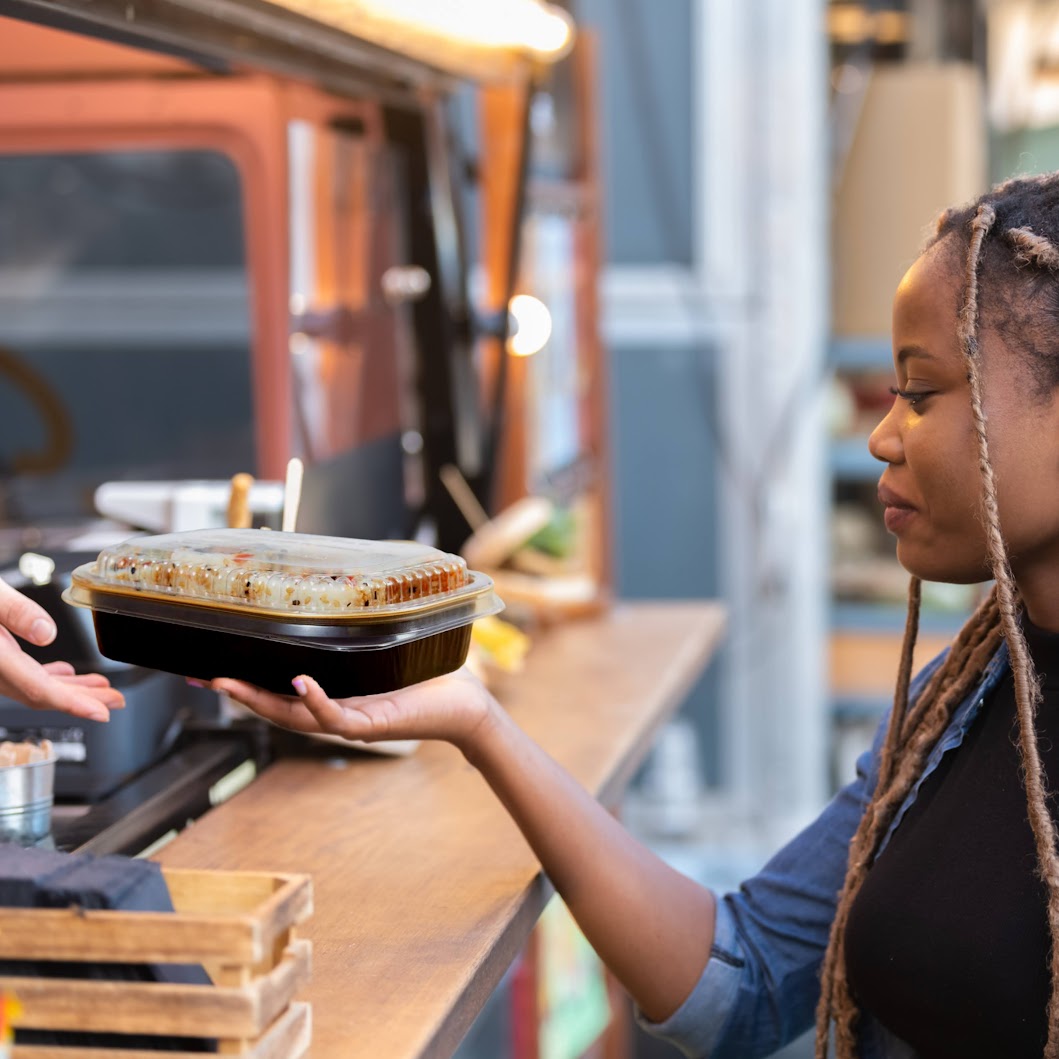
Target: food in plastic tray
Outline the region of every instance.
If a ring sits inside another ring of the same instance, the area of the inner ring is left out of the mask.
[[[370,541],[248,529],[210,529],[128,540],[104,550],[96,561],[75,569],[65,600],[91,609],[100,652],[117,660],[197,678],[236,677],[280,693],[291,694],[291,679],[302,673],[312,674],[333,697],[384,692],[459,668],[466,657],[473,620],[503,609],[488,576],[468,569],[464,559],[414,542]]]

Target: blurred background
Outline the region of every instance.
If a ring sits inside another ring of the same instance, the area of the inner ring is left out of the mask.
[[[277,485],[292,454],[306,463],[300,530],[356,536],[413,537],[464,553],[496,573],[512,628],[480,642],[484,666],[515,667],[537,632],[630,599],[721,599],[728,612],[725,642],[635,779],[621,812],[631,827],[680,867],[712,886],[734,886],[845,784],[889,701],[903,624],[906,580],[882,525],[866,436],[891,402],[890,302],[939,211],[1009,177],[1059,167],[1059,4],[1044,0],[590,0],[533,7],[515,45],[466,40],[468,25],[494,30],[487,6],[452,5],[453,24],[438,29],[429,5],[292,1],[274,32],[201,17],[183,35],[145,8],[131,27],[119,4],[100,3],[90,20],[72,4],[0,0],[0,563],[14,571],[28,552],[61,564],[115,534],[222,523],[232,475],[253,474],[257,523],[278,524]],[[945,643],[977,600],[978,586],[925,585],[920,663]],[[490,1002],[460,1054],[499,1056],[511,1038],[510,982]],[[627,1053],[670,1054],[629,1028]]]

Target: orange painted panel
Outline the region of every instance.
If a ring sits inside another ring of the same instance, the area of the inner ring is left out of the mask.
[[[53,76],[66,78],[99,76],[198,73],[200,68],[187,61],[18,20],[0,16],[0,70],[5,81],[20,78]]]
[[[154,147],[189,147],[213,149],[227,154],[238,167],[243,183],[246,208],[247,261],[252,283],[251,307],[254,338],[254,399],[259,471],[264,477],[283,478],[291,442],[289,387],[288,192],[287,179],[286,103],[282,84],[265,77],[185,80],[132,78],[118,82],[80,82],[75,88],[60,82],[0,83],[0,151],[7,153],[64,150],[106,150]]]

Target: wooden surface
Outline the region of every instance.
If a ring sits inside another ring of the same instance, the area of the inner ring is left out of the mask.
[[[0,959],[140,963],[187,963],[256,966],[272,958],[277,942],[285,942],[291,929],[312,914],[311,880],[306,875],[278,875],[267,873],[217,872],[171,869],[164,872],[174,911],[164,912],[69,908],[0,908]]]
[[[830,642],[830,686],[832,695],[844,697],[878,697],[888,701],[892,696],[900,659],[903,639],[902,631],[875,633],[847,632],[832,634]],[[951,643],[952,635],[925,634],[918,637],[914,653],[913,674],[943,649]]]
[[[0,958],[71,962],[88,966],[103,962],[199,964],[210,974],[212,985],[141,981],[106,981],[69,975],[57,977],[0,976],[0,995],[17,995],[20,1006],[14,1024],[23,1029],[217,1038],[219,1052],[255,1059],[300,1059],[309,1044],[310,1011],[304,1003],[292,1004],[294,994],[305,988],[310,978],[311,942],[294,937],[294,927],[312,913],[311,880],[305,875],[167,869],[165,873],[174,908],[170,913],[100,909],[62,908],[0,909]],[[107,1051],[98,1048],[17,1045],[12,1059],[100,1059]],[[193,1053],[146,1048],[121,1054],[131,1059]]]
[[[313,878],[314,913],[299,933],[313,940],[313,981],[300,997],[312,1003],[312,1059],[396,1059],[450,1055],[524,943],[549,894],[535,857],[479,775],[447,744],[428,743],[409,758],[391,759],[361,754],[336,757],[333,747],[319,747],[314,756],[281,760],[244,791],[191,826],[156,856],[165,866],[309,872]],[[567,624],[537,637],[522,674],[498,681],[495,692],[519,723],[602,801],[613,801],[648,751],[654,731],[671,715],[704,668],[724,629],[721,608],[705,601],[623,604],[602,617]]]

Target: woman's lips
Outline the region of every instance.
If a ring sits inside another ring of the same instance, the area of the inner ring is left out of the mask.
[[[884,514],[884,523],[889,533],[899,534],[917,513],[914,508],[887,505]]]
[[[879,501],[884,505],[884,523],[888,531],[898,535],[909,523],[917,513],[917,509],[905,499],[887,487],[880,485],[878,494]]]

